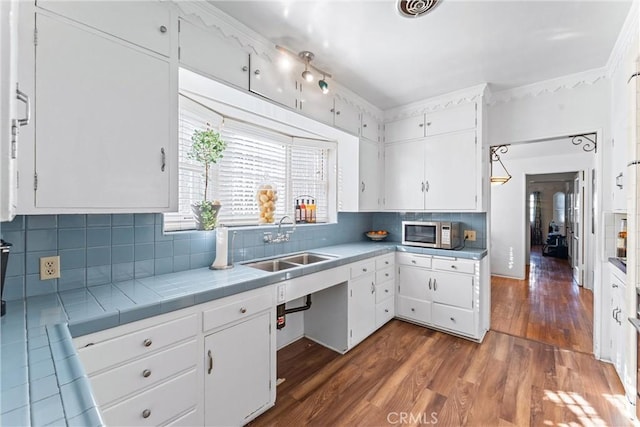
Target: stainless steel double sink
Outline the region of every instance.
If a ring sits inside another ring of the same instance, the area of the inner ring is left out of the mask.
[[[247,263],[243,264],[248,267],[254,268],[269,272],[275,272],[288,269],[330,260],[336,258],[328,255],[323,255],[307,252],[296,254],[282,256],[261,261]]]

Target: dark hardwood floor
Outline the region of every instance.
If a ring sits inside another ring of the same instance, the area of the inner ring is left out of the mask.
[[[589,353],[593,352],[593,293],[579,286],[572,281],[572,271],[566,259],[541,256],[541,246],[532,248],[528,279],[522,281],[492,276],[492,309],[491,326],[493,330],[550,344],[563,348]]]
[[[588,313],[583,320],[575,320],[574,306],[593,306],[580,289],[568,288],[569,293],[552,292],[558,275],[533,268],[530,282],[515,290],[495,278],[492,287],[493,299],[498,308],[492,317],[492,323],[505,329],[488,331],[482,345],[394,319],[345,355],[341,355],[303,338],[278,352],[278,377],[286,379],[278,388],[276,406],[252,422],[251,426],[360,426],[399,425],[484,426],[539,426],[580,425],[615,426],[633,425],[624,413],[624,391],[611,365],[598,361],[590,354],[591,344],[583,337],[591,334],[578,330],[583,327],[591,328]],[[554,294],[566,302],[552,303]],[[507,297],[495,296],[506,292]]]

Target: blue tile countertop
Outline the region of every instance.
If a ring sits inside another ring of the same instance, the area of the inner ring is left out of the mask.
[[[104,425],[91,391],[91,386],[73,345],[72,337],[80,336],[276,283],[280,281],[395,251],[451,256],[470,259],[481,259],[488,252],[483,249],[470,249],[456,252],[402,246],[392,242],[362,242],[315,249],[310,252],[335,256],[336,258],[322,263],[271,273],[236,264],[234,269],[215,271],[204,268],[32,297],[7,303],[7,313],[0,322],[0,376],[1,382],[0,425],[7,426],[49,425],[92,426]]]

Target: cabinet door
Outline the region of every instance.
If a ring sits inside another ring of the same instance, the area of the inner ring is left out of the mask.
[[[384,163],[385,173],[385,210],[424,210],[424,173],[423,140],[416,141],[385,145],[385,159]]]
[[[371,115],[365,112],[361,112],[361,135],[362,137],[372,141],[379,141],[379,125],[376,119]]]
[[[431,271],[425,269],[400,265],[399,269],[398,286],[400,295],[418,300],[431,301],[432,287],[433,280]]]
[[[369,273],[349,281],[349,295],[348,314],[350,334],[349,335],[350,348],[371,334],[375,328],[375,318],[376,314],[375,299],[375,273]]]
[[[257,55],[253,54],[250,57],[250,74],[249,87],[250,91],[291,108],[295,108],[297,99],[296,82],[291,72],[286,72],[282,70],[274,63]]]
[[[171,32],[173,30],[170,7],[160,2],[122,1],[75,1],[37,0],[38,6],[69,18],[73,20],[168,57],[171,52]]]
[[[426,136],[430,136],[469,129],[475,129],[476,125],[476,103],[470,103],[459,106],[426,114]]]
[[[38,43],[36,47],[36,128],[35,161],[37,176],[36,207],[67,208],[122,208],[170,210],[170,178],[177,179],[173,160],[177,149],[177,137],[174,124],[177,93],[169,61],[84,28],[42,15],[37,16]]]
[[[379,157],[378,143],[362,139],[360,139],[359,172],[360,170],[360,189],[359,206],[360,210],[377,210],[379,206],[379,180],[381,167]]]
[[[300,103],[299,107],[301,112],[306,115],[326,124],[333,126],[334,110],[334,99],[331,93],[323,94],[319,87],[315,84],[306,82],[300,82],[297,84],[301,85],[300,98]]]
[[[338,96],[334,99],[334,125],[337,127],[355,135],[359,135],[360,125],[360,113],[357,107]]]
[[[391,122],[385,124],[385,142],[393,142],[421,138],[425,136],[425,118],[424,113],[420,115],[406,118]]]
[[[469,309],[473,308],[473,293],[474,279],[472,275],[438,272],[433,272],[432,291],[432,298],[434,302]]]
[[[270,398],[270,366],[271,362],[270,337],[270,312],[266,312],[248,320],[205,337],[204,371],[205,379],[205,425],[245,425],[255,412],[269,404]]]
[[[426,185],[425,208],[429,210],[474,210],[477,204],[476,198],[478,181],[475,130],[466,132],[445,134],[426,139],[424,144],[425,148],[425,171]]]
[[[17,31],[18,22],[17,18],[18,10],[18,4],[16,0],[0,2],[0,136],[0,193],[0,221],[10,221],[15,217],[17,192],[17,159],[19,140],[19,134],[14,134],[12,130],[15,123],[15,131],[19,130],[18,123],[14,121],[18,119],[17,96],[16,90],[17,84],[18,36]],[[26,114],[21,111],[20,118],[25,118]]]
[[[234,85],[245,90],[249,90],[249,56],[234,39],[226,39],[215,30],[203,28],[187,21],[181,20],[179,34],[180,50],[179,59],[181,64],[189,68],[209,75]]]

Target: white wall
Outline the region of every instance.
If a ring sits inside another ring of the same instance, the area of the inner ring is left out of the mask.
[[[491,187],[491,274],[521,279],[525,279],[525,267],[527,263],[527,246],[529,227],[527,204],[524,200],[527,196],[526,187],[526,175],[537,174],[566,172],[584,170],[588,171],[595,166],[595,153],[585,153],[580,147],[572,147],[573,153],[554,154],[549,152],[547,148],[548,144],[537,143],[529,146],[523,145],[510,147],[509,152],[501,157],[503,162],[511,174],[513,179],[503,185]],[[538,146],[538,153],[520,157],[518,151],[526,150],[530,152]],[[566,139],[561,144],[572,144]]]

